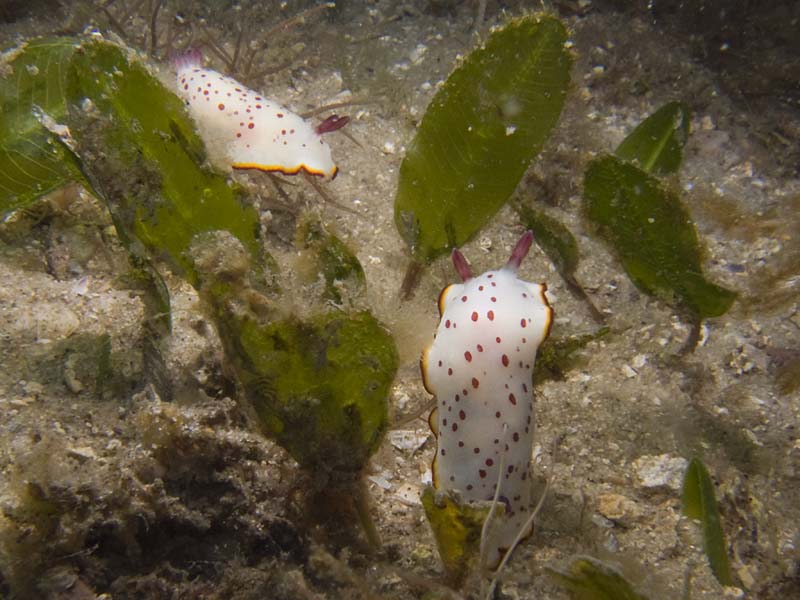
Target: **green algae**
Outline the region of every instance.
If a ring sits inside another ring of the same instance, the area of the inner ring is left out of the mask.
[[[682,500],[683,512],[687,517],[701,521],[703,533],[703,546],[713,573],[721,585],[729,586],[734,584],[730,569],[724,533],[722,527],[720,514],[714,492],[713,482],[704,464],[697,458],[693,458],[690,462],[684,477]]]
[[[6,62],[0,57],[0,219],[13,210],[26,207],[41,196],[74,180],[81,180],[81,175],[70,153],[55,141],[55,136],[42,125],[41,114],[45,113],[56,123],[60,123],[67,114],[67,101],[65,93],[70,62],[79,44],[75,38],[46,38],[29,42],[19,52],[11,51]]]
[[[669,304],[684,308],[698,318],[716,317],[727,312],[736,297],[736,293],[708,281],[702,273],[700,243],[688,210],[673,191],[666,188],[655,178],[640,169],[613,156],[605,156],[592,161],[587,168],[584,180],[584,191],[588,218],[598,226],[601,236],[615,249],[627,274],[638,288],[665,301]]]
[[[509,198],[532,160],[542,148],[559,117],[568,88],[571,58],[565,46],[567,31],[558,19],[548,16],[527,16],[512,21],[492,33],[484,45],[470,53],[448,78],[431,102],[401,165],[395,204],[395,224],[417,263],[424,264],[464,243],[487,223]]]
[[[278,442],[304,467],[314,471],[352,472],[361,471],[380,443],[388,424],[388,392],[397,368],[398,358],[391,336],[369,312],[359,312],[354,314],[324,313],[302,321],[294,318],[263,324],[251,318],[235,319],[221,314],[219,318],[229,360],[233,363],[246,395],[258,416],[259,425],[264,433]]]
[[[526,228],[533,231],[535,243],[541,248],[563,276],[573,276],[578,266],[580,255],[576,239],[566,226],[543,212],[523,203],[517,203],[514,207]]]
[[[590,162],[584,176],[584,194],[588,218],[599,227],[600,235],[615,249],[629,277],[638,288],[688,312],[694,320],[719,316],[727,312],[738,295],[707,280],[702,273],[700,243],[689,212],[676,193],[662,184],[653,174],[676,173],[681,164],[683,147],[689,135],[689,110],[683,103],[673,102],[667,104],[643,121],[619,146],[615,156],[605,155]]]
[[[422,504],[434,535],[439,553],[447,575],[449,584],[455,587],[460,587],[469,571],[473,568],[479,554],[482,528],[489,511],[488,507],[474,506],[462,502],[452,495],[447,493],[436,492],[432,486],[426,486],[421,495]]]
[[[569,592],[571,598],[578,600],[647,600],[647,597],[635,591],[633,587],[621,573],[612,567],[592,557],[577,557],[572,560],[566,571],[561,571],[547,568],[547,573]]]
[[[298,225],[297,238],[297,245],[312,254],[315,265],[315,272],[320,273],[324,280],[324,288],[323,299],[341,305],[345,302],[345,297],[351,301],[363,294],[366,287],[365,274],[363,268],[355,255],[340,238],[330,232],[317,217],[308,217]]]
[[[514,207],[524,227],[533,231],[535,242],[543,251],[553,263],[572,294],[581,301],[585,302],[594,320],[601,325],[604,321],[604,317],[596,307],[576,278],[575,274],[579,264],[580,254],[577,242],[570,230],[559,221],[523,202],[515,202]]]
[[[142,245],[153,255],[168,259],[192,280],[188,260],[182,255],[196,232],[225,228],[238,237],[258,260],[263,254],[259,238],[260,226],[257,211],[245,205],[242,192],[204,164],[205,150],[181,101],[155,78],[143,64],[133,59],[123,48],[103,40],[75,38],[49,38],[31,42],[12,54],[0,83],[0,215],[25,206],[46,193],[77,179],[106,201],[122,238],[131,251],[143,257]],[[59,131],[74,144],[75,153],[42,123],[45,114],[51,129],[67,125]]]
[[[152,255],[167,259],[193,283],[197,280],[185,253],[194,235],[204,231],[225,230],[236,236],[249,251],[256,263],[262,263],[263,251],[260,240],[260,223],[258,213],[246,204],[242,191],[229,184],[223,176],[197,161],[206,154],[180,99],[163,86],[141,63],[131,60],[120,47],[101,41],[92,41],[82,45],[72,61],[67,93],[75,102],[87,97],[96,108],[90,115],[78,109],[71,112],[69,121],[78,144],[78,154],[94,176],[92,180],[108,203],[118,229],[122,229]]]
[[[616,156],[623,160],[638,165],[643,171],[659,175],[664,175],[677,172],[682,161],[683,148],[689,136],[690,112],[686,105],[679,102],[671,102],[662,107],[639,124],[625,139],[616,150]]]
[[[573,368],[579,359],[579,353],[590,343],[598,340],[608,335],[611,330],[607,327],[603,327],[595,332],[586,334],[580,334],[545,340],[537,352],[536,362],[534,368],[534,381],[539,382],[548,379],[563,379],[566,372]]]

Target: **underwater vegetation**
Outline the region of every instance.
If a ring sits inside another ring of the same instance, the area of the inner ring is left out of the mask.
[[[712,570],[719,583],[726,586],[734,585],[734,581],[731,573],[727,551],[725,538],[718,506],[714,491],[713,483],[706,467],[699,459],[693,458],[690,462],[684,477],[683,488],[683,512],[687,517],[698,520],[702,527],[703,548],[708,558]]]
[[[40,123],[40,114],[45,113],[58,123],[67,113],[67,72],[62,68],[74,54],[77,44],[75,40],[64,38],[33,41],[27,44],[25,52],[15,57],[9,63],[16,77],[0,77],[0,105],[2,112],[0,123],[0,215],[4,216],[14,209],[23,208],[39,197],[80,177],[77,166],[67,150],[53,142],[53,135]]]
[[[165,263],[197,290],[205,313],[220,335],[226,364],[255,430],[282,446],[306,473],[304,509],[330,526],[358,521],[373,548],[381,543],[370,520],[364,481],[367,466],[391,426],[388,399],[400,359],[391,333],[366,305],[367,276],[353,250],[320,217],[304,215],[298,219],[293,242],[304,267],[293,273],[267,251],[266,226],[244,190],[208,164],[206,149],[182,103],[129,48],[100,39],[63,37],[32,41],[7,56],[5,65],[16,77],[0,77],[0,214],[5,217],[69,182],[79,181],[107,206],[145,296],[145,375],[161,400],[171,400],[170,381],[159,349],[170,334],[170,297],[159,271]],[[598,328],[590,333],[554,336],[541,346],[521,389],[548,379],[563,379],[590,343],[616,335],[577,280],[581,244],[566,226],[532,203],[512,198],[523,176],[556,127],[569,87],[572,58],[565,25],[552,16],[529,16],[509,21],[461,61],[430,104],[402,163],[395,201],[395,224],[412,257],[402,291],[410,295],[423,268],[474,237],[510,200],[522,229],[529,230],[574,295],[585,302]],[[615,151],[590,162],[584,177],[585,214],[638,288],[673,306],[694,323],[728,312],[737,294],[708,281],[702,271],[702,246],[687,208],[665,178],[677,174],[689,132],[689,112],[682,103],[671,102],[642,122]],[[487,522],[502,520],[511,501],[497,496],[473,504],[428,486],[420,497],[451,587],[461,588],[469,576],[499,579],[505,562],[493,573],[485,559]],[[693,459],[684,482],[684,514],[701,521],[708,561],[721,584],[732,582],[713,484],[703,464]],[[575,557],[564,570],[550,570],[554,580],[576,598],[643,598],[617,569],[594,558]],[[238,44],[232,56],[223,46],[216,49],[231,70],[249,70],[254,47]],[[97,346],[98,382],[112,371],[108,338],[88,340]],[[781,379],[787,389],[796,389],[796,355],[787,353]],[[32,490],[32,506],[49,520],[55,509]],[[311,291],[299,303],[295,278]],[[464,259],[455,266],[463,277]]]
[[[536,130],[542,141],[526,145],[532,155],[517,155],[513,145],[504,148],[498,120],[505,118],[502,106],[482,113],[485,96],[492,97],[480,79],[469,77],[476,64],[490,74],[496,73],[483,64],[485,50],[501,55],[520,21],[494,32],[484,47],[474,51],[450,77],[432,102],[403,161],[395,204],[396,224],[419,266],[471,238],[511,195],[525,169],[511,172],[520,162],[527,164],[548,137],[550,130]],[[672,101],[647,118],[620,144],[615,154],[591,160],[584,176],[585,214],[619,257],[628,276],[638,288],[678,308],[691,319],[697,332],[700,320],[725,314],[737,295],[704,279],[701,266],[702,252],[689,212],[672,190],[656,178],[678,172],[689,131],[689,112],[684,104]],[[486,524],[493,509],[429,490],[423,493],[423,507],[434,531],[442,561],[453,584],[461,586],[469,569],[485,569]],[[602,324],[604,320],[574,276],[580,260],[577,240],[563,224],[525,202],[516,201],[513,207],[576,296],[586,302],[595,321]],[[579,598],[641,598],[617,572],[599,563],[580,559],[556,578]],[[611,332],[606,326],[596,332],[565,337],[543,344],[534,375],[560,377],[580,349]],[[568,74],[569,56],[563,51],[565,37],[547,47],[545,39],[554,33],[539,21],[529,21],[530,35],[551,51],[539,56],[533,51],[531,61],[541,60],[553,70],[536,82],[544,89]],[[489,168],[482,172],[478,163],[489,165],[500,159],[508,162],[505,186],[490,179],[501,170]],[[413,264],[405,276],[404,293],[411,292],[417,272]],[[534,113],[524,113],[505,134],[516,134],[516,124],[535,120]],[[470,120],[477,113],[481,124],[494,123],[494,127],[475,132]],[[423,354],[423,376],[429,389],[430,367],[427,354]],[[466,134],[452,123],[466,113]],[[446,288],[439,307],[444,312],[451,288]],[[685,347],[691,351],[698,337],[692,334]],[[719,552],[712,543],[705,548],[710,557]],[[441,438],[442,423],[431,425]],[[513,83],[524,86],[524,75]],[[553,89],[544,94],[552,101]]]
[[[575,557],[565,571],[552,569],[548,569],[549,575],[566,589],[575,600],[647,600],[648,597],[636,592],[624,576],[612,567],[592,557]]]
[[[485,225],[509,199],[530,163],[544,145],[561,112],[569,83],[571,59],[566,46],[567,32],[559,20],[548,16],[526,16],[512,21],[492,33],[483,46],[471,52],[449,77],[430,103],[402,162],[395,200],[395,225],[414,258],[403,285],[405,296],[412,292],[421,266],[463,244]]]
[[[708,281],[702,273],[700,243],[689,213],[675,192],[666,187],[655,175],[675,173],[680,166],[683,146],[688,136],[689,122],[688,109],[680,103],[674,102],[666,105],[642,122],[620,145],[615,154],[595,158],[587,167],[584,178],[587,217],[598,226],[601,235],[617,253],[627,274],[637,287],[686,312],[695,323],[702,319],[722,315],[729,309],[736,297],[735,293]]]
[[[16,128],[22,136],[38,136],[49,160],[65,154],[79,170],[60,173],[61,181],[78,175],[107,205],[121,238],[136,261],[154,272],[152,259],[164,260],[196,287],[220,333],[228,359],[264,433],[286,448],[301,466],[319,475],[322,485],[331,480],[354,481],[378,446],[387,427],[387,395],[397,367],[397,355],[391,335],[368,311],[343,312],[332,308],[302,317],[282,315],[275,307],[281,296],[276,265],[262,245],[260,217],[239,188],[204,163],[205,149],[180,101],[125,49],[103,40],[73,40],[62,38],[34,44],[30,56],[24,48],[9,66],[29,73],[32,66],[56,64],[61,79],[45,88],[22,81],[25,87],[13,91],[13,78],[4,79],[6,92],[18,105],[31,111],[40,95],[60,99],[48,105],[58,110],[49,131],[33,123],[26,129]],[[356,294],[364,284],[363,269],[347,247],[319,223],[307,220],[298,235],[303,247],[314,253],[326,290],[318,306],[351,304],[341,283],[354,276]],[[26,204],[58,182],[48,180],[48,186],[32,183],[26,187],[3,187],[2,210],[8,211]],[[168,297],[159,303],[161,315],[169,314]],[[8,161],[21,160],[13,147],[7,151]],[[0,178],[14,180],[10,170]],[[148,368],[150,374],[157,377],[158,369]],[[157,356],[157,342],[151,345]]]

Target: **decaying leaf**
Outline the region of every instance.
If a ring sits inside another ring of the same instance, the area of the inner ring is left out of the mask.
[[[451,584],[457,587],[462,582],[470,568],[476,566],[479,553],[481,532],[485,520],[489,511],[488,507],[474,506],[463,502],[449,493],[437,492],[432,486],[428,486],[422,491],[421,500],[428,520],[433,531],[441,559]]]
[[[599,560],[589,557],[575,557],[565,572],[547,568],[548,573],[563,587],[569,591],[571,597],[577,600],[647,600],[647,597],[635,591],[632,586],[619,571]]]

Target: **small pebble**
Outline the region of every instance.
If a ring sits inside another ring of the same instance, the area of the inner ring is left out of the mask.
[[[423,445],[429,437],[429,433],[420,433],[415,431],[405,430],[396,430],[390,432],[388,435],[390,442],[393,446],[399,450],[408,451],[415,451]]]
[[[623,495],[614,493],[607,493],[598,495],[597,500],[597,509],[600,514],[608,519],[614,520],[618,520],[624,517],[630,511],[631,501]]]
[[[367,477],[369,481],[370,481],[379,487],[384,490],[389,490],[392,488],[392,484],[388,480],[383,477],[379,475],[372,475]]]
[[[668,488],[676,491],[681,489],[684,475],[689,462],[681,457],[677,457],[666,454],[656,456],[644,455],[635,460],[632,465],[641,487],[648,488]]]
[[[96,459],[96,455],[94,451],[91,447],[86,446],[82,447],[73,447],[67,449],[67,455],[78,460],[81,463]]]

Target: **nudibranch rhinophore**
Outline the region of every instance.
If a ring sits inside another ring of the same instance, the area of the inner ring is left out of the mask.
[[[331,179],[335,176],[338,170],[332,159],[329,145],[321,138],[321,134],[341,128],[349,121],[347,117],[331,116],[315,128],[301,117],[282,106],[267,99],[236,81],[213,70],[202,67],[202,57],[199,51],[193,50],[175,59],[178,95],[184,100],[207,146],[216,147],[222,144],[226,162],[234,169],[255,169],[292,175],[301,171]]]
[[[552,321],[552,311],[545,296],[546,285],[530,283],[517,278],[517,270],[530,248],[534,236],[529,230],[521,237],[505,267],[472,277],[466,258],[456,249],[451,258],[464,283],[448,285],[439,296],[440,320],[433,343],[422,355],[421,368],[425,388],[438,399],[429,421],[438,443],[432,469],[435,489],[458,491],[464,500],[491,501],[499,484],[498,500],[506,507],[504,516],[496,518],[488,533],[487,565],[495,568],[523,528],[530,534],[531,496],[530,466],[534,434],[532,374],[538,346],[547,338]]]

